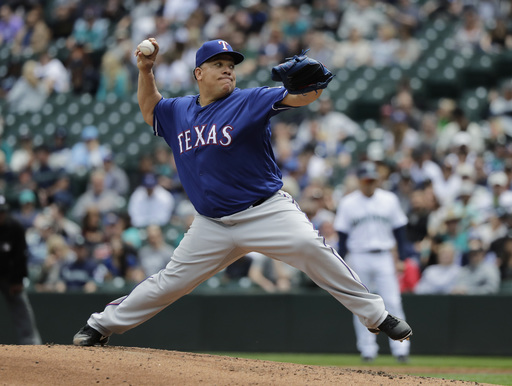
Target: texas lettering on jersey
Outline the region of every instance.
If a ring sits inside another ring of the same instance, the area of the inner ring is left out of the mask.
[[[217,133],[217,124],[212,124],[211,126],[207,125],[195,126],[191,129],[181,132],[178,136],[178,141],[181,154],[196,148],[211,145],[229,146],[232,142],[231,130],[232,132],[234,130],[232,126],[228,125],[223,126]]]

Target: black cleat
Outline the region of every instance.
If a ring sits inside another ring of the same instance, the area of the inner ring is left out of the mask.
[[[91,327],[87,324],[78,331],[75,335],[73,339],[73,344],[76,346],[92,346],[99,345],[103,346],[109,342],[109,336],[104,336],[96,330]]]
[[[412,330],[408,323],[405,321],[390,314],[389,313],[385,320],[376,328],[368,328],[369,331],[377,335],[381,330],[388,335],[390,339],[401,341],[409,339],[412,334]]]

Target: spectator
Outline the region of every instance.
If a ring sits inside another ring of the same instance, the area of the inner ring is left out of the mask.
[[[339,239],[337,231],[334,228],[335,212],[322,208],[320,208],[316,213],[316,215],[310,220],[318,231],[319,235],[324,238],[326,244],[332,247],[337,250],[339,249]]]
[[[420,19],[421,17],[419,7],[415,1],[407,0],[400,0],[395,2],[394,1],[395,5],[385,3],[384,9],[385,13],[398,29],[405,28],[409,30],[413,33],[416,31],[420,23]]]
[[[33,191],[27,189],[20,192],[19,198],[20,210],[14,213],[13,215],[16,220],[20,222],[24,229],[26,230],[34,225],[35,219],[40,212],[36,207],[36,197]]]
[[[512,49],[512,32],[507,25],[507,20],[503,18],[498,18],[495,22],[494,27],[490,30],[488,35],[490,50],[494,53],[500,53]]]
[[[438,210],[442,215],[442,223],[437,227],[429,224],[429,233],[434,235],[433,237],[435,243],[440,244],[445,242],[449,242],[453,244],[456,251],[456,264],[461,265],[462,254],[467,250],[470,229],[464,228],[463,215],[459,208],[451,207],[443,207]],[[438,256],[431,256],[428,265],[438,262],[434,259]]]
[[[266,292],[270,293],[291,291],[290,290],[299,284],[300,272],[294,268],[282,262],[270,258],[262,254],[254,252],[250,252],[247,256],[251,261],[247,275],[248,278],[256,285],[261,288]]]
[[[462,23],[455,32],[455,38],[454,36],[456,50],[459,50],[471,53],[475,52],[488,51],[490,50],[488,36],[480,17],[476,10],[473,6],[466,6],[462,15]]]
[[[51,4],[55,7],[52,8],[50,13],[49,26],[52,32],[52,38],[56,40],[63,38],[66,39],[71,35],[77,15],[76,9],[78,4],[71,2],[56,2]]]
[[[98,245],[104,241],[104,236],[102,222],[100,212],[98,208],[93,206],[87,208],[85,215],[82,220],[81,226],[82,232],[85,242],[88,247],[90,252]]]
[[[140,249],[139,254],[140,264],[146,276],[156,273],[165,267],[169,261],[175,249],[170,245],[166,243],[163,237],[161,228],[157,225],[151,225],[146,228],[147,238],[147,244]]]
[[[421,275],[420,267],[418,261],[414,258],[406,258],[405,260],[397,262],[397,270],[398,278],[400,289],[400,293],[412,293],[420,279]]]
[[[344,39],[348,37],[353,28],[360,28],[361,35],[365,38],[373,38],[378,26],[387,22],[387,18],[383,12],[375,6],[371,0],[350,0],[343,14],[337,33],[339,38]]]
[[[27,230],[26,237],[29,254],[28,266],[30,272],[37,272],[44,262],[47,256],[48,252],[47,242],[50,236],[54,235],[54,230],[52,226],[51,218],[46,213],[41,213],[34,219],[34,226],[28,229]]]
[[[183,189],[181,183],[177,174],[175,162],[172,154],[166,146],[157,146],[154,152],[154,173],[159,176],[158,178],[159,184],[169,191],[173,193],[173,195],[177,193],[181,193]]]
[[[172,194],[167,191],[158,184],[157,177],[153,174],[148,174],[143,177],[142,184],[136,188],[129,199],[128,208],[128,212],[130,215],[132,224],[136,227],[140,228],[155,224],[161,226],[167,225],[171,217],[175,203]]]
[[[96,98],[101,101],[105,101],[108,94],[112,94],[119,98],[123,99],[129,97],[131,79],[130,78],[130,74],[124,62],[111,52],[109,50],[102,56],[99,87],[96,94]]]
[[[491,246],[491,250],[495,250],[497,259],[496,261],[499,266],[501,282],[501,291],[505,293],[512,293],[512,232],[509,231],[506,235],[500,238],[494,242]]]
[[[157,64],[155,68],[155,78],[159,87],[169,90],[184,89],[190,88],[192,85],[192,77],[190,74],[189,67],[185,60],[183,53],[184,53],[185,46],[181,43],[177,43],[174,49],[162,54],[162,56],[157,57]]]
[[[104,158],[108,155],[108,151],[106,147],[100,143],[98,129],[94,126],[87,126],[82,130],[81,137],[82,141],[77,143],[72,147],[70,163],[68,166],[68,171],[72,173],[77,173],[91,170],[92,169],[102,167]]]
[[[113,238],[109,243],[109,252],[107,258],[101,261],[101,263],[107,270],[103,280],[109,282],[117,278],[122,278],[121,282],[128,284],[138,283],[145,278],[143,270],[139,266],[136,251],[123,242],[120,238]]]
[[[490,103],[489,107],[490,119],[496,121],[507,136],[512,136],[512,80],[508,78],[501,86],[500,91],[497,95],[494,93],[490,94]]]
[[[5,195],[8,187],[9,183],[11,183],[15,180],[15,176],[14,175],[8,168],[4,153],[0,151],[0,194]]]
[[[422,51],[421,46],[419,41],[414,37],[410,28],[405,26],[398,27],[398,47],[394,54],[393,62],[401,66],[409,67],[417,61]]]
[[[429,266],[425,268],[419,281],[415,288],[414,292],[417,294],[450,294],[454,288],[455,282],[461,270],[461,266],[455,263],[455,258],[456,252],[452,243],[447,242],[439,245],[437,255],[438,263]]]
[[[391,130],[385,133],[385,136],[383,140],[383,145],[386,152],[390,159],[394,159],[396,160],[411,154],[413,149],[419,145],[418,133],[409,125],[406,114],[400,110],[396,110],[391,115]]]
[[[3,136],[4,132],[4,128],[5,122],[3,117],[0,113],[0,153],[3,154],[4,158],[4,162],[6,163],[6,166],[10,164],[12,155],[12,149],[10,145],[4,140]]]
[[[114,211],[123,205],[124,199],[114,191],[105,189],[105,173],[101,170],[95,170],[90,177],[90,188],[79,197],[72,211],[72,214],[75,219],[81,220],[84,216],[88,208],[92,206],[96,207],[100,212],[102,214],[106,214],[107,212]]]
[[[509,188],[510,184],[506,174],[502,171],[491,172],[488,178],[488,182],[489,190],[485,196],[481,196],[475,204],[479,210],[484,210],[488,213],[491,213],[495,208],[500,207],[509,210],[512,206],[512,192]]]
[[[437,143],[439,138],[437,131],[437,118],[434,112],[425,112],[422,116],[419,126],[419,130],[420,142],[428,146],[433,149],[437,149]]]
[[[49,198],[57,189],[58,181],[65,176],[63,169],[54,169],[49,165],[50,153],[49,147],[43,144],[36,147],[34,151],[33,179],[37,184],[38,190],[38,194]]]
[[[96,63],[92,54],[88,52],[83,44],[75,44],[70,50],[66,66],[69,69],[71,80],[72,91],[76,94],[89,93],[87,94],[95,95],[98,89],[100,75],[98,69],[99,65]]]
[[[446,156],[441,165],[441,177],[439,177],[433,185],[434,193],[442,205],[452,205],[453,203],[460,193],[462,179],[458,173],[456,173],[453,160]],[[471,192],[467,192],[471,197]]]
[[[65,127],[60,126],[56,128],[54,135],[54,140],[53,144],[50,148],[49,166],[54,169],[62,169],[66,170],[70,164],[71,154],[71,150],[66,141],[68,136],[67,131]]]
[[[419,188],[412,191],[410,195],[410,207],[407,213],[408,222],[407,227],[407,238],[415,247],[415,249],[419,254],[420,250],[420,244],[428,236],[428,228],[427,226],[430,213],[427,208],[425,200],[425,194],[424,190]]]
[[[64,237],[67,243],[70,244],[78,237],[82,235],[82,230],[80,226],[76,223],[66,217],[67,210],[69,206],[66,202],[62,202],[58,200],[55,200],[45,208],[45,212],[48,213],[52,220],[55,233],[60,235]]]
[[[72,261],[74,261],[76,257],[73,251],[69,247],[64,239],[61,235],[53,234],[47,239],[47,255],[42,265],[41,273],[35,287],[38,292],[57,292],[61,293],[66,291],[66,287],[61,278],[61,271],[64,266]]]
[[[384,67],[393,65],[400,47],[400,42],[396,38],[396,28],[391,24],[387,23],[379,26],[377,33],[377,38],[373,40],[371,44],[372,54],[372,65],[376,67]]]
[[[455,285],[451,293],[465,295],[475,295],[494,294],[498,292],[500,287],[500,273],[498,268],[495,263],[486,261],[485,256],[486,252],[480,239],[474,239],[469,241],[469,249],[468,254],[469,262],[467,266],[462,267],[455,281]]]
[[[36,55],[46,51],[51,39],[51,32],[44,20],[43,9],[42,5],[36,5],[27,12],[24,25],[18,32],[14,40],[11,50],[13,55]]]
[[[273,66],[278,64],[282,62],[288,54],[289,50],[284,38],[282,30],[279,27],[271,25],[268,37],[261,45],[258,58],[259,62],[259,66],[265,67],[269,66]]]
[[[334,50],[332,61],[334,68],[341,68],[346,66],[350,68],[370,65],[372,58],[372,50],[371,41],[364,38],[361,33],[360,28],[361,27],[355,26],[351,29],[347,38],[338,43],[336,48]]]
[[[284,14],[285,20],[283,21],[282,28],[285,40],[296,38],[302,38],[309,28],[309,21],[301,16],[298,5],[291,4],[286,6],[284,10]]]
[[[105,189],[109,190],[114,191],[121,196],[124,196],[128,194],[129,186],[129,182],[128,177],[124,169],[120,168],[115,162],[114,156],[112,153],[108,153],[103,160],[103,167],[105,174]]]
[[[486,221],[479,223],[476,229],[476,233],[480,236],[485,246],[488,246],[489,254],[493,253],[499,256],[499,254],[502,250],[502,242],[507,235],[509,227],[507,225],[511,223],[512,217],[507,209],[498,207],[489,215]]]
[[[12,156],[11,163],[11,170],[16,173],[20,173],[23,169],[31,168],[34,160],[34,156],[33,145],[32,137],[28,130],[23,130],[18,138],[19,142],[19,146],[14,152]]]
[[[22,226],[10,216],[8,204],[4,196],[0,196],[0,244],[3,246],[0,249],[0,291],[6,300],[9,312],[11,313],[16,331],[18,344],[29,345],[34,345],[41,344],[41,338],[37,329],[33,312],[28,298],[24,288],[23,280],[28,276],[27,263],[27,246],[25,238],[25,232]]]
[[[37,64],[34,60],[27,60],[23,65],[22,70],[22,74],[9,91],[6,99],[9,105],[10,111],[20,114],[31,112],[31,113],[40,111],[47,99],[51,91],[51,87],[48,81],[39,78],[36,72]]]
[[[75,256],[73,260],[67,262],[61,267],[60,274],[60,279],[64,286],[66,291],[78,291],[86,293],[92,293],[96,291],[98,286],[95,278],[98,272],[98,263],[89,257],[87,246],[83,237],[78,237],[73,244],[73,248]]]
[[[12,179],[7,187],[6,192],[7,196],[10,198],[9,201],[15,202],[23,190],[30,190],[36,192],[37,188],[36,184],[33,180],[31,171],[29,168],[25,168],[17,174],[17,179],[15,178]],[[6,178],[10,178],[8,174]]]
[[[70,91],[70,80],[68,71],[60,60],[52,56],[48,50],[41,53],[35,71],[38,77],[44,81],[53,92],[60,93],[66,93]]]
[[[452,121],[446,125],[437,143],[437,151],[441,153],[445,153],[453,146],[457,145],[457,138],[456,134],[461,132],[466,133],[469,140],[468,147],[470,151],[478,153],[484,151],[484,141],[483,130],[481,126],[475,122],[470,121],[463,109],[456,107],[452,113]]]
[[[0,45],[5,46],[11,45],[19,31],[23,28],[24,23],[22,18],[14,12],[13,7],[10,3],[5,3],[0,6]]]
[[[76,20],[74,26],[71,38],[68,45],[72,46],[76,44],[83,45],[88,52],[97,52],[102,50],[105,46],[106,39],[108,35],[109,22],[105,19],[99,18],[92,6],[84,10],[82,17]]]
[[[314,27],[322,31],[327,31],[335,35],[340,23],[341,18],[343,14],[343,7],[338,0],[317,0],[313,2],[313,9],[317,14],[314,18]]]
[[[134,227],[131,223],[131,219],[129,215],[126,211],[122,211],[119,216],[119,221],[118,225],[121,232],[121,237],[124,242],[137,250],[139,250],[142,246],[142,239],[139,228]]]
[[[355,137],[361,130],[360,126],[345,114],[334,110],[332,102],[330,98],[320,97],[318,101],[318,112],[312,116],[311,122],[306,121],[306,124],[315,125],[312,121],[316,121],[317,127],[313,130],[305,130],[304,125],[300,126],[295,142],[299,144],[303,147],[312,142],[317,144],[321,148],[322,154],[326,157],[336,157],[343,149],[342,142],[349,137]]]

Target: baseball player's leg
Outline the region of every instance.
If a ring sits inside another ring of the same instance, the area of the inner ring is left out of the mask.
[[[368,331],[367,327],[362,324],[358,317],[354,315],[353,321],[356,340],[357,348],[363,358],[373,359],[378,355],[379,347],[377,341],[377,336]],[[377,272],[376,268],[373,264],[373,256],[366,254],[357,253],[359,254],[349,254],[346,259],[347,262],[353,270],[357,272],[362,282],[366,284],[372,291]]]
[[[379,269],[379,273],[376,277],[376,282],[377,291],[382,297],[386,306],[386,309],[393,315],[405,320],[405,315],[403,309],[399,284],[396,273],[393,256],[390,254],[384,254],[380,256],[383,259]],[[389,339],[390,349],[392,354],[396,357],[409,355],[410,347],[410,342],[406,340],[402,342]]]
[[[377,342],[377,335],[369,332],[367,327],[362,324],[358,317],[354,314],[353,319],[354,330],[356,337],[356,346],[362,358],[373,359],[377,357],[379,350],[379,346]]]
[[[116,300],[107,305],[103,312],[92,314],[87,323],[104,336],[108,336],[114,333],[122,333],[143,323],[174,302],[191,291],[201,283],[224,268],[244,253],[236,249],[229,234],[229,230],[223,225],[198,215],[184,238],[176,249],[166,268],[148,278],[137,286],[129,295]]]
[[[282,261],[306,273],[314,282],[327,291],[352,312],[358,316],[363,324],[368,327],[378,326],[388,315],[381,297],[369,292],[357,275],[333,249],[325,244],[323,238],[319,236],[303,212],[299,210],[294,201],[288,194],[281,192],[259,206],[232,216],[233,220],[239,222],[235,232],[237,242],[246,246],[250,252],[252,250]]]
[[[1,292],[4,294],[9,309],[11,313],[17,336],[18,343],[24,345],[37,345],[43,343],[36,325],[34,314],[28,297],[25,291],[14,295],[9,293],[8,284],[2,281],[0,283]]]

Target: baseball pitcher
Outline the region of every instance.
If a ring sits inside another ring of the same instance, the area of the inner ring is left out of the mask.
[[[381,297],[370,292],[334,249],[327,246],[291,196],[282,190],[281,174],[272,152],[270,119],[283,111],[306,105],[316,100],[334,76],[320,63],[304,55],[296,56],[272,70],[272,78],[283,82],[285,87],[261,87],[242,90],[236,87],[235,66],[245,59],[223,39],[205,42],[196,53],[196,65],[193,72],[199,88],[199,95],[164,99],[157,89],[152,69],[159,50],[157,40],[150,38],[155,50],[146,57],[138,48],[135,52],[139,71],[138,100],[144,120],[153,127],[154,134],[163,138],[172,150],[181,182],[187,194],[198,213],[188,231],[163,270],[147,278],[128,295],[110,302],[102,312],[92,314],[83,328],[74,336],[73,343],[81,346],[104,345],[113,333],[120,334],[144,322],[192,290],[201,283],[249,252],[254,251],[282,261],[305,272],[309,277],[357,316],[366,327],[383,331],[395,340],[406,340],[412,333],[410,325],[387,312]]]

